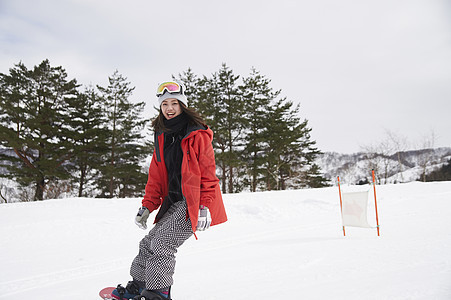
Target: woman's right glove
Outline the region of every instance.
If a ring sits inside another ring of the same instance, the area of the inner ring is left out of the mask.
[[[138,227],[144,230],[147,229],[147,220],[150,214],[150,211],[145,207],[141,207],[138,212],[135,218],[135,222]]]

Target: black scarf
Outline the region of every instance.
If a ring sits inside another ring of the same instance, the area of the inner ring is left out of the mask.
[[[164,200],[161,208],[157,215],[157,219],[160,219],[173,203],[183,200],[181,185],[181,166],[183,158],[183,155],[181,147],[181,141],[186,134],[188,123],[188,116],[183,112],[178,116],[168,120],[164,120],[164,125],[169,130],[164,133],[164,149],[163,154],[168,176],[168,195]]]
[[[182,112],[181,114],[171,119],[164,119],[164,124],[165,126],[168,130],[168,132],[173,133],[178,132],[182,129],[186,129],[186,127],[188,123],[188,117],[185,112]]]

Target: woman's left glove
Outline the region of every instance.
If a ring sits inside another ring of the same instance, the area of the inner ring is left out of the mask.
[[[135,218],[135,222],[138,227],[144,230],[147,229],[147,220],[150,214],[150,211],[145,207],[141,207],[138,212]]]
[[[199,214],[197,226],[197,230],[202,231],[203,231],[209,228],[211,223],[211,215],[209,210],[207,206],[201,205],[199,210]]]

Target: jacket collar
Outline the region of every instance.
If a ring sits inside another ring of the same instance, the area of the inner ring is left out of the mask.
[[[156,156],[157,162],[161,162],[161,157],[159,145],[159,136],[164,133],[163,131],[159,131],[154,133],[154,149]],[[186,134],[183,138],[184,139],[188,137],[191,133],[201,130],[207,130],[208,128],[207,126],[197,125],[189,125],[187,129]]]

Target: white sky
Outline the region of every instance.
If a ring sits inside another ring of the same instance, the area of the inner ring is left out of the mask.
[[[149,116],[154,115],[155,91],[157,84],[191,67],[196,75],[209,75],[219,70],[223,61],[238,75],[247,76],[253,66],[272,81],[272,88],[282,90],[282,95],[301,105],[301,117],[308,120],[312,135],[320,150],[347,153],[357,152],[364,146],[377,144],[387,137],[387,130],[408,140],[414,149],[434,132],[435,136],[435,147],[451,145],[451,2],[444,0],[381,0],[377,1],[357,0],[273,0],[229,0],[225,1],[201,0],[156,1],[146,0],[0,0],[0,73],[8,73],[8,69],[21,60],[29,69],[48,58],[52,66],[64,66],[70,79],[75,78],[83,85],[94,84],[107,85],[107,79],[116,69],[136,87],[132,101],[146,101]]]

